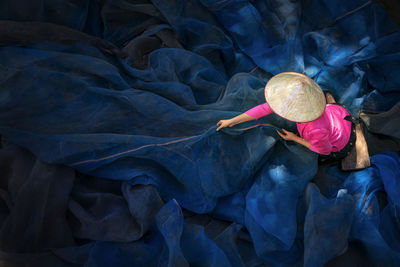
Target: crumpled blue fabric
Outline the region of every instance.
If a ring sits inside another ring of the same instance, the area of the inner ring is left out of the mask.
[[[353,221],[354,205],[354,200],[352,195],[348,193],[346,189],[340,189],[337,194],[336,198],[328,199],[322,195],[315,184],[309,183],[306,193],[308,208],[305,220],[304,231],[304,266],[321,266],[330,260],[344,252],[348,248],[349,235]]]
[[[0,135],[3,139],[0,155],[0,260],[12,265],[51,266],[186,266],[191,265],[214,266],[321,266],[339,258],[349,264],[354,242],[362,244],[364,258],[375,265],[395,266],[399,259],[398,183],[400,160],[396,152],[371,156],[372,167],[358,172],[341,172],[337,166],[318,166],[316,154],[294,143],[283,141],[275,132],[279,127],[295,131],[296,125],[273,115],[216,132],[216,122],[233,117],[264,101],[264,85],[273,75],[283,71],[305,72],[325,89],[331,90],[356,116],[361,109],[375,114],[368,117],[370,122],[381,120],[380,126],[368,125],[374,132],[398,138],[399,67],[399,28],[377,2],[359,0],[355,1],[291,1],[197,0],[185,1],[133,0],[103,1],[85,0],[29,1],[20,0],[0,2]]]

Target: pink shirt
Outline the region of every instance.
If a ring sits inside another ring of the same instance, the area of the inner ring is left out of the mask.
[[[298,131],[301,137],[311,143],[309,149],[320,154],[328,155],[332,152],[336,152],[344,148],[350,139],[351,131],[351,122],[343,119],[349,114],[346,109],[338,105],[331,104],[327,104],[324,113],[317,119],[310,122],[300,123],[296,123]],[[257,119],[273,112],[267,103],[263,103],[245,112],[248,115]]]

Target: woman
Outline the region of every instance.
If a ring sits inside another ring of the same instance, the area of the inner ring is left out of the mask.
[[[282,133],[277,131],[280,136],[284,139],[294,141],[322,155],[326,155],[337,159],[345,157],[349,152],[354,144],[355,136],[349,112],[342,106],[336,103],[331,93],[324,94],[319,85],[310,78],[302,74],[293,72],[285,72],[272,77],[267,84],[265,88],[265,97],[267,102],[257,106],[236,117],[226,120],[220,120],[217,124],[218,126],[217,131],[225,127],[231,127],[237,124],[248,121],[258,119],[273,112],[285,119],[296,122],[299,136],[284,129]]]

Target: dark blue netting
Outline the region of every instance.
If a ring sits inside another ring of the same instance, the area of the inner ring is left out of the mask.
[[[342,266],[350,264],[396,266],[400,259],[399,186],[400,158],[398,153],[382,151],[396,149],[396,143],[384,143],[386,137],[399,138],[400,115],[400,27],[394,23],[379,4],[371,1],[312,1],[197,1],[73,0],[43,1],[0,1],[0,133],[3,140],[0,152],[0,261],[8,266],[207,266]],[[265,101],[263,89],[269,78],[282,71],[303,72],[332,92],[356,115],[363,109],[362,117],[374,142],[371,168],[356,172],[341,172],[337,165],[318,165],[317,154],[292,142],[285,142],[275,132],[276,128],[296,129],[296,125],[273,115],[216,132],[216,122],[233,117]]]

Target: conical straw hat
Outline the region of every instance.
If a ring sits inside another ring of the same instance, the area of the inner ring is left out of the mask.
[[[312,121],[321,116],[325,109],[326,103],[324,94],[319,85],[310,78],[302,74],[293,72],[284,72],[272,77],[265,86],[265,97],[267,102],[273,111],[280,116],[288,120],[296,122],[307,122]]]

